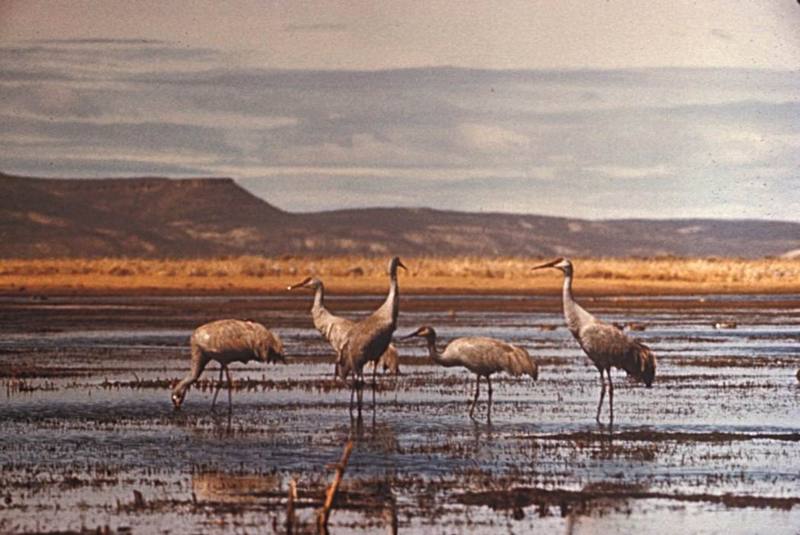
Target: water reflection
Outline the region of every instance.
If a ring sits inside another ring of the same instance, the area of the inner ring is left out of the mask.
[[[284,494],[281,490],[282,478],[275,474],[267,475],[241,474],[213,471],[192,474],[192,491],[197,501],[202,501],[225,503],[255,503],[262,502],[268,498],[274,499]]]

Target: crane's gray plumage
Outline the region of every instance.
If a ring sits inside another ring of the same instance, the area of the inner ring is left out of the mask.
[[[392,335],[396,328],[399,311],[399,290],[397,278],[397,271],[399,267],[406,269],[398,257],[394,257],[389,261],[388,272],[390,279],[390,288],[384,303],[368,317],[360,321],[354,322],[347,335],[341,354],[341,361],[339,370],[340,376],[344,379],[352,372],[354,377],[351,392],[351,412],[353,396],[357,388],[359,389],[359,415],[361,407],[361,388],[363,388],[363,369],[366,363],[372,361],[376,362],[387,349],[391,341]],[[373,375],[373,405],[374,407],[375,374],[375,369]]]
[[[303,288],[314,290],[314,298],[311,313],[314,326],[327,340],[336,353],[336,373],[337,377],[341,362],[343,349],[348,337],[348,333],[355,323],[354,321],[335,315],[328,310],[324,303],[324,285],[322,281],[316,278],[309,277],[299,283],[289,286],[288,290]],[[385,368],[391,369],[393,373],[397,373],[397,350],[390,344],[386,351],[380,358]]]
[[[361,371],[366,363],[370,361],[377,361],[387,348],[391,341],[392,334],[396,328],[399,311],[399,290],[397,278],[397,267],[405,267],[398,257],[393,257],[389,263],[388,272],[390,279],[390,289],[384,302],[378,309],[365,319],[354,323],[349,332],[343,348],[343,360],[340,375],[344,378],[352,371]]]
[[[536,266],[532,269],[552,268],[559,269],[564,275],[562,301],[564,317],[568,328],[583,350],[599,370],[601,378],[601,394],[596,417],[598,424],[606,388],[603,372],[608,376],[609,390],[610,422],[613,422],[613,385],[610,373],[611,366],[625,370],[630,375],[644,382],[650,388],[655,376],[656,362],[655,356],[646,345],[625,335],[620,329],[600,321],[580,306],[574,299],[572,292],[573,267],[569,259],[559,258],[550,262]]]
[[[315,327],[329,343],[336,353],[336,366],[337,372],[339,367],[341,359],[341,353],[347,339],[348,333],[355,322],[348,319],[334,315],[325,307],[324,300],[324,285],[321,280],[309,277],[298,283],[290,286],[289,285],[288,290],[293,290],[297,288],[306,288],[314,290],[314,299],[311,311],[313,323]]]
[[[470,407],[470,417],[474,419],[474,409],[479,396],[480,377],[486,377],[489,395],[487,418],[491,419],[492,389],[490,375],[499,372],[505,372],[514,376],[528,375],[534,379],[538,379],[538,365],[525,349],[494,338],[482,337],[465,337],[456,339],[450,342],[440,355],[436,347],[436,331],[431,327],[423,326],[403,338],[409,338],[415,336],[425,338],[431,359],[444,367],[462,366],[476,374],[476,386],[475,395]]]
[[[223,369],[227,375],[230,403],[232,383],[228,365],[236,361],[246,363],[253,359],[268,363],[280,361],[285,362],[282,343],[279,337],[260,324],[255,322],[232,319],[224,319],[204,324],[195,330],[190,338],[191,356],[191,369],[187,376],[176,385],[172,394],[172,400],[176,409],[180,407],[190,386],[197,380],[209,362],[214,360],[220,363],[220,382],[214,396],[213,406],[221,384]]]

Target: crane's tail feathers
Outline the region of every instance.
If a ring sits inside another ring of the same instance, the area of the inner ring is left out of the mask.
[[[376,366],[380,364],[384,372],[389,371],[396,376],[399,372],[399,366],[398,359],[399,361],[397,347],[390,343],[386,350],[375,364]]]
[[[279,336],[271,331],[267,331],[264,338],[261,349],[262,355],[262,361],[269,363],[273,363],[277,362],[286,363],[283,344]]]
[[[656,359],[649,347],[635,340],[629,353],[629,358],[625,370],[630,374],[643,381],[647,387],[650,387],[655,377],[656,367]]]
[[[538,378],[538,366],[536,362],[528,353],[524,348],[518,347],[514,347],[514,351],[507,358],[505,364],[501,366],[508,374],[515,376],[528,375],[536,381]]]

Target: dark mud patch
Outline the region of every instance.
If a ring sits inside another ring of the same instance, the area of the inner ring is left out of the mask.
[[[582,431],[571,433],[561,433],[523,436],[519,438],[526,439],[548,441],[568,441],[576,443],[597,442],[665,442],[688,443],[729,443],[745,441],[768,440],[790,442],[800,442],[800,432],[770,433],[705,432],[662,431],[652,430],[626,430],[624,431]]]
[[[742,356],[727,356],[723,355],[713,356],[704,356],[700,357],[669,357],[670,364],[683,367],[695,367],[700,366],[710,368],[753,368],[776,367],[794,367],[800,364],[800,356],[794,357]]]
[[[542,516],[546,516],[550,507],[558,507],[562,516],[572,513],[586,513],[591,511],[595,502],[607,500],[617,501],[636,500],[652,500],[656,499],[683,502],[699,502],[720,505],[731,508],[766,508],[784,510],[790,510],[794,507],[800,505],[800,497],[776,497],[741,495],[729,493],[718,495],[707,493],[676,493],[648,491],[641,486],[611,483],[602,483],[584,487],[580,490],[532,488],[517,488],[509,490],[497,490],[478,492],[468,492],[454,496],[455,500],[465,505],[474,506],[487,506],[495,510],[511,509],[516,511],[529,506],[536,506]]]
[[[55,391],[59,388],[52,382],[45,381],[41,383],[29,381],[25,379],[15,379],[17,378],[8,380],[5,384],[7,397],[18,393],[30,393],[40,391]]]
[[[55,366],[42,366],[27,364],[11,364],[0,369],[0,379],[5,378],[20,379],[43,378],[58,378],[87,377],[95,374],[97,369],[84,367],[82,368],[75,368]]]
[[[201,392],[213,392],[218,389],[242,392],[287,391],[301,391],[322,393],[350,389],[352,383],[333,379],[294,379],[274,380],[263,377],[259,379],[245,378],[233,380],[233,384],[229,386],[226,380],[220,381],[212,379],[200,379],[192,385],[192,389]],[[144,380],[106,380],[94,386],[105,389],[171,389],[178,383],[178,379],[157,378]],[[393,386],[385,381],[378,380],[376,384],[376,392],[392,390]],[[372,389],[372,383],[368,379],[365,383],[364,389]]]

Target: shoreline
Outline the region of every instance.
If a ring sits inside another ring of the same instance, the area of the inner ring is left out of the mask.
[[[39,280],[32,278],[5,280],[0,276],[0,297],[49,295],[53,296],[96,295],[144,296],[148,295],[181,296],[199,295],[218,296],[272,296],[276,297],[311,294],[303,290],[287,291],[287,285],[298,281],[270,280],[256,283],[216,284],[212,281],[202,282],[164,281],[159,283],[135,284],[97,280],[88,283],[84,280],[65,281]],[[800,295],[800,284],[731,284],[653,283],[649,281],[609,281],[586,279],[574,282],[573,289],[576,295],[593,296],[675,296],[704,295]],[[432,284],[428,281],[421,283],[411,280],[405,280],[400,276],[400,293],[407,295],[426,295],[523,296],[527,295],[544,296],[561,296],[561,280],[553,280],[546,284],[498,284],[477,286],[458,280],[452,280]],[[379,296],[386,293],[388,286],[385,281],[356,281],[327,278],[325,287],[327,296],[343,296],[362,295]]]

